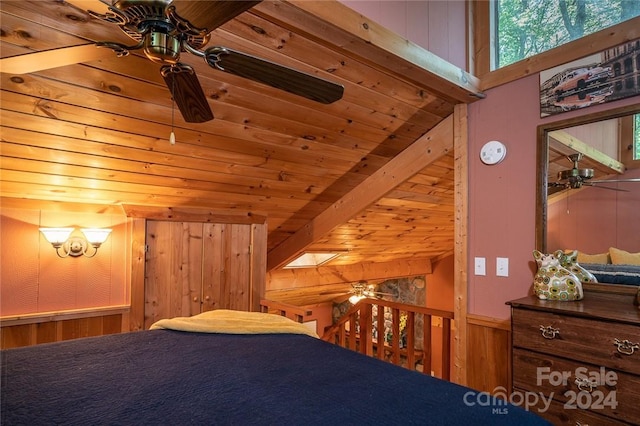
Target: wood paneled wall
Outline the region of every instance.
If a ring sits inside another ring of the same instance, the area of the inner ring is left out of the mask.
[[[467,315],[467,380],[467,386],[480,391],[494,393],[499,386],[510,392],[511,388],[511,331],[510,320],[505,320],[490,318],[474,315]]]
[[[263,231],[266,224],[249,224],[160,221],[148,221],[146,234],[147,248],[144,286],[144,329],[148,328],[159,319],[181,316],[190,316],[213,309],[232,309],[252,311],[260,311],[260,299],[264,297],[266,245],[266,236]]]
[[[43,322],[3,321],[0,333],[0,348],[5,349],[61,341],[85,337],[99,336],[123,332],[123,313],[107,313],[109,314],[63,319],[63,315],[58,319]]]

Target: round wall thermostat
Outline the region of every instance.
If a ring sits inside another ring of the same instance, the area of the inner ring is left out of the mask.
[[[505,158],[506,154],[506,147],[503,143],[494,140],[486,143],[482,148],[480,152],[480,157],[482,162],[486,164],[491,165],[496,164],[500,162]]]

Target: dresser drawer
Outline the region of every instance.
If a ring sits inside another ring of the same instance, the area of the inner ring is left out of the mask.
[[[640,377],[612,369],[565,359],[514,347],[513,354],[513,384],[514,388],[541,395],[548,399],[550,397],[562,404],[567,411],[577,411],[585,409],[596,414],[640,425]],[[591,391],[580,390],[575,382],[577,377],[584,377],[597,381]]]
[[[563,403],[557,401],[553,401],[546,403],[539,400],[538,404],[529,406],[529,411],[537,414],[549,421],[554,425],[559,426],[563,425],[572,426],[580,425],[583,426],[628,426],[628,423],[609,418],[591,411],[566,409]],[[523,393],[524,390],[516,389],[515,392]]]
[[[640,346],[640,326],[595,320],[533,310],[514,308],[512,312],[513,346],[520,347],[561,356],[636,374],[640,374],[640,349],[633,349],[634,344]],[[621,343],[619,348],[615,341],[622,342],[629,341],[629,345]]]

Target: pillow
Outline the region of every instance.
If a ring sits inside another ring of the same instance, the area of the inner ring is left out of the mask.
[[[580,264],[586,263],[591,264],[607,264],[611,263],[610,256],[608,252],[597,254],[587,254],[582,252],[578,252],[577,261]]]
[[[636,265],[640,265],[640,253],[631,253],[624,250],[619,249],[611,247],[609,250],[609,252],[613,264]]]
[[[595,276],[599,283],[604,284],[623,284],[640,286],[640,266],[634,265],[595,264],[582,264],[581,266],[590,272]]]

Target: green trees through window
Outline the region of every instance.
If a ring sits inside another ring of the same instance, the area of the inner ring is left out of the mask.
[[[640,160],[640,114],[636,114],[634,117],[634,155],[633,159],[636,160]]]
[[[496,56],[494,60],[495,68],[499,68],[553,48],[640,15],[640,0],[494,0],[495,14],[497,18]]]

